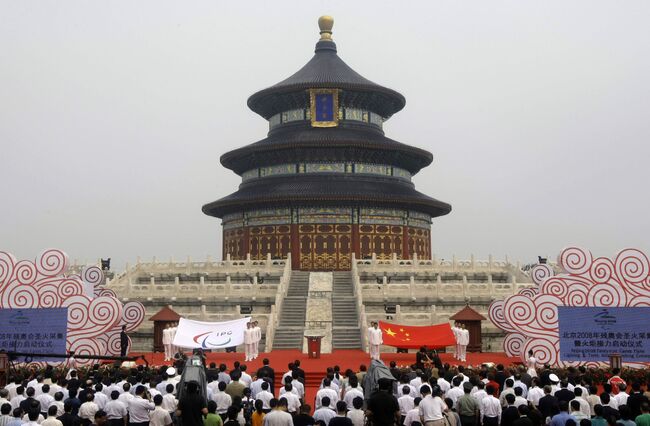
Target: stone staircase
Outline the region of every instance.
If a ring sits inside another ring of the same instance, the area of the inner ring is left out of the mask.
[[[332,311],[333,328],[332,343],[333,349],[361,349],[361,337],[358,322],[359,321],[356,304],[356,299],[354,298],[351,272],[343,271],[341,272],[333,272]]]
[[[291,278],[287,292],[287,297],[283,300],[282,311],[280,313],[278,329],[275,332],[273,343],[273,349],[302,349],[304,331],[306,308],[306,301],[308,293],[309,283],[309,272],[303,271],[292,271]]]

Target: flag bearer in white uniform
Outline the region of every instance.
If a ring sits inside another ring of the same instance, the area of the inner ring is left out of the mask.
[[[253,359],[254,333],[251,322],[247,322],[247,327],[244,331],[245,358],[245,361],[250,361]]]
[[[259,353],[259,343],[261,340],[261,329],[258,325],[258,321],[254,321],[253,324],[254,335],[253,352],[253,358],[251,359],[255,359],[258,357]]]
[[[378,323],[374,321],[371,322],[371,326],[368,330],[367,340],[368,340],[370,356],[372,360],[373,359],[380,360],[380,346],[383,342],[382,333],[381,329],[378,328]]]
[[[163,342],[165,356],[164,361],[169,361],[173,356],[172,347],[171,324],[167,324],[166,328],[162,332],[162,344]]]
[[[461,324],[460,327],[459,338],[459,342],[460,354],[459,358],[462,362],[466,362],[466,353],[467,347],[469,343],[469,331],[466,329],[464,324]]]

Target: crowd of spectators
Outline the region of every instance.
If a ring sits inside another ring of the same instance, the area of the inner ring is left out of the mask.
[[[6,386],[0,388],[0,426],[86,426],[90,425],[135,426],[205,425],[210,426],[499,426],[650,426],[649,397],[646,370],[613,370],[578,368],[556,369],[546,366],[532,373],[523,366],[469,367],[444,365],[423,370],[414,365],[404,368],[390,363],[390,378],[379,379],[368,393],[363,390],[366,366],[342,371],[337,365],[326,370],[314,398],[306,399],[304,371],[297,360],[277,375],[266,358],[261,368],[253,372],[237,361],[233,366],[210,364],[206,370],[207,386],[202,390],[197,382],[189,382],[179,401],[180,372],[167,366],[124,368],[112,365],[96,366],[67,371],[50,366],[13,371]]]

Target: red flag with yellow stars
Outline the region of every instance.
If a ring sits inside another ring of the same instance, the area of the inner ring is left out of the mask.
[[[455,338],[449,323],[438,324],[429,326],[409,326],[389,323],[380,321],[378,326],[382,331],[383,344],[400,348],[419,348],[422,346],[427,346],[427,348],[440,348],[455,345]]]

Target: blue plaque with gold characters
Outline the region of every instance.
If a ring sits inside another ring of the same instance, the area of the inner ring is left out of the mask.
[[[338,89],[310,89],[311,123],[312,127],[334,127],[338,125]]]

